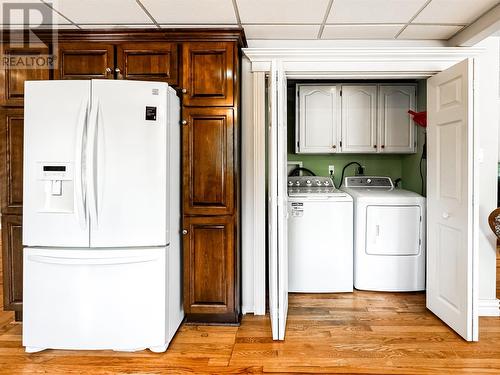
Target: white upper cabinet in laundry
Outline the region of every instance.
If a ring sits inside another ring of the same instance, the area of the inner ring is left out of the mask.
[[[341,125],[341,152],[352,153],[373,153],[377,152],[377,85],[354,85],[352,86],[342,86]]]
[[[416,92],[416,87],[411,85],[406,86],[400,85],[380,85],[378,99],[378,146],[380,152],[393,153],[415,153],[415,127],[411,118],[408,113],[408,109],[415,110]]]
[[[303,84],[297,86],[298,99],[296,119],[296,153],[363,153],[414,153],[416,149],[415,140],[415,127],[408,111],[416,109],[416,85],[406,84],[320,85]]]
[[[296,153],[332,153],[339,151],[338,132],[338,125],[340,117],[339,94],[339,88],[334,85],[297,85],[297,91],[299,103],[297,107],[297,128]]]

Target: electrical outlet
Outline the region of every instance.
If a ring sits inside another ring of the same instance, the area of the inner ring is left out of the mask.
[[[328,168],[329,175],[334,175],[335,169],[334,165],[329,165]]]

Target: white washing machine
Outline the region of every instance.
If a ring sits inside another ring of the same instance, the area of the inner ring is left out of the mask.
[[[288,225],[289,291],[313,293],[353,292],[353,202],[351,196],[335,188],[330,177],[302,176],[288,178],[289,214]]]
[[[364,290],[387,291],[416,291],[425,290],[425,198],[416,193],[401,189],[394,188],[392,180],[388,177],[374,177],[357,176],[345,178],[343,190],[352,196],[354,201],[354,288]]]

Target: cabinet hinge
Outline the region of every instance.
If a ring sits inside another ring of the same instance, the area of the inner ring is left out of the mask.
[[[342,141],[340,141],[339,144],[340,147],[342,147]]]
[[[299,140],[298,142],[297,140],[297,148],[299,148],[300,144]]]
[[[420,216],[419,220],[420,218],[420,222],[422,222],[422,216]]]
[[[340,90],[340,95],[342,98],[342,90]]]
[[[420,238],[419,241],[419,247],[422,243],[421,239]]]

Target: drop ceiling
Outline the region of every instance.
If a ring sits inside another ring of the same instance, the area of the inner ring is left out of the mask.
[[[0,0],[1,4],[10,3],[22,4],[37,3],[44,7],[52,16],[52,22],[62,28],[83,28],[149,27],[156,28],[185,27],[244,27],[247,39],[302,39],[309,40],[324,39],[447,40],[499,4],[500,0],[53,0]],[[5,27],[22,27],[22,13],[13,12],[7,20],[2,21]],[[32,27],[44,22],[34,16],[30,18]]]

